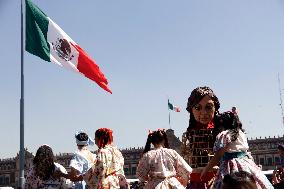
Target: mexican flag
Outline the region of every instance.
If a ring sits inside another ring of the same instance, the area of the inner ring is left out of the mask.
[[[26,0],[26,51],[41,58],[42,59],[56,64],[60,66],[84,75],[86,77],[94,81],[102,88],[110,93],[112,93],[108,86],[108,82],[106,78],[95,61],[91,59],[87,53],[75,42],[54,22],[43,12],[35,5],[30,0]]]
[[[180,112],[181,111],[179,107],[175,106],[171,103],[170,103],[168,99],[168,109],[172,110],[176,112]]]

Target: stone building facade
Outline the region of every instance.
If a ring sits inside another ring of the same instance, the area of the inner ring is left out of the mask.
[[[13,158],[3,159],[0,160],[0,187],[3,186],[10,186],[16,188],[17,185],[18,187],[19,177],[19,154],[17,154],[17,156]],[[32,161],[34,156],[29,152],[28,152],[26,148],[25,153],[25,161],[24,170],[25,174],[26,174],[32,164]]]
[[[124,169],[125,175],[128,179],[132,179],[136,178],[136,170],[140,159],[143,153],[144,148],[140,147],[142,148],[129,148],[121,150],[122,153],[124,158]]]
[[[262,170],[272,170],[276,168],[276,167],[280,165],[280,156],[278,152],[278,145],[280,144],[284,144],[284,136],[280,137],[277,137],[273,136],[275,137],[261,138],[252,139],[248,140],[250,150],[254,159],[255,163],[262,166]]]
[[[254,159],[257,164],[262,165],[262,170],[268,170],[275,169],[280,162],[280,158],[278,152],[278,144],[284,144],[284,136],[280,137],[257,138],[248,140],[250,150]],[[5,159],[0,159],[0,186],[9,186],[17,188],[19,179],[19,162],[19,156],[17,153],[17,157]],[[125,174],[128,179],[136,178],[136,172],[137,166],[142,155],[144,147],[137,148],[130,148],[122,149],[121,151],[124,157],[125,162],[124,167]],[[169,142],[170,147],[180,153],[181,142],[179,138],[174,135],[174,130],[170,129],[166,131],[168,136]],[[70,170],[69,164],[72,157],[72,153],[61,153],[55,156],[57,162],[64,166],[69,172]],[[34,155],[26,150],[25,153],[25,175],[31,166]]]
[[[16,159],[14,158],[10,158],[8,159],[0,160],[0,186],[9,185],[11,184],[9,183],[15,183],[16,165]]]

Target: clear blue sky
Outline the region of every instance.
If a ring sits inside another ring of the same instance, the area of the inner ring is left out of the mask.
[[[116,145],[120,148],[144,146],[148,129],[168,128],[167,98],[169,97],[172,103],[181,107],[182,113],[172,113],[172,127],[178,137],[187,129],[189,115],[185,110],[188,96],[195,87],[207,85],[214,89],[221,102],[221,111],[229,110],[233,106],[237,106],[248,137],[283,135],[284,129],[281,120],[280,102],[277,79],[277,73],[280,73],[283,94],[284,78],[284,3],[280,0],[271,1],[265,0],[240,0],[236,1],[226,0],[182,0],[178,1],[168,0],[148,0],[138,1],[128,0],[110,1],[88,0],[81,1],[45,0],[33,0],[37,5],[52,19],[97,62],[109,80],[109,85],[113,92],[112,96],[100,88],[93,82],[79,75],[42,60],[25,52],[25,146],[34,153],[41,144],[48,144],[57,152],[73,152],[75,148],[74,133],[82,128],[93,138],[95,130],[100,127],[111,127],[114,131]],[[20,77],[20,0],[0,0],[0,50],[1,58],[0,81],[0,125],[1,129],[0,150],[0,158],[14,157],[19,149],[19,121]]]

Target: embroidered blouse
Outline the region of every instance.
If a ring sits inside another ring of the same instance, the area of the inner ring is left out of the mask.
[[[148,181],[146,188],[150,189],[157,188],[184,188],[189,180],[189,176],[192,171],[192,169],[185,161],[175,150],[166,148],[158,148],[148,152],[144,154],[142,158],[139,162],[137,169],[137,176],[141,182]]]
[[[26,180],[27,184],[27,188],[30,189],[69,189],[73,188],[73,183],[68,179],[63,178],[61,177],[60,179],[56,179],[52,177],[51,177],[47,180],[42,180],[36,175],[35,170],[33,165],[28,172],[27,175]],[[57,163],[53,163],[55,164],[55,171],[60,171],[63,173],[67,173],[66,169],[61,165]]]
[[[91,189],[113,189],[120,188],[119,183],[119,176],[124,176],[124,172],[123,168],[124,164],[124,159],[120,151],[115,147],[111,145],[107,145],[103,148],[98,150],[97,156],[97,160],[89,177],[88,180],[89,185]]]

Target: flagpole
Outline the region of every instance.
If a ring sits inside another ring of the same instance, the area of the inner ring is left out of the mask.
[[[171,123],[170,125],[171,120],[170,117],[170,113],[169,102],[169,98],[168,100],[168,111],[169,115],[168,119],[169,123],[169,127],[171,130]]]
[[[23,3],[24,0],[21,0],[21,89],[20,108],[20,143],[19,162],[19,188],[24,189],[24,166],[25,158],[24,139],[24,33],[23,29],[24,25]]]
[[[170,113],[170,109],[169,111],[169,127],[171,130],[171,124]]]

